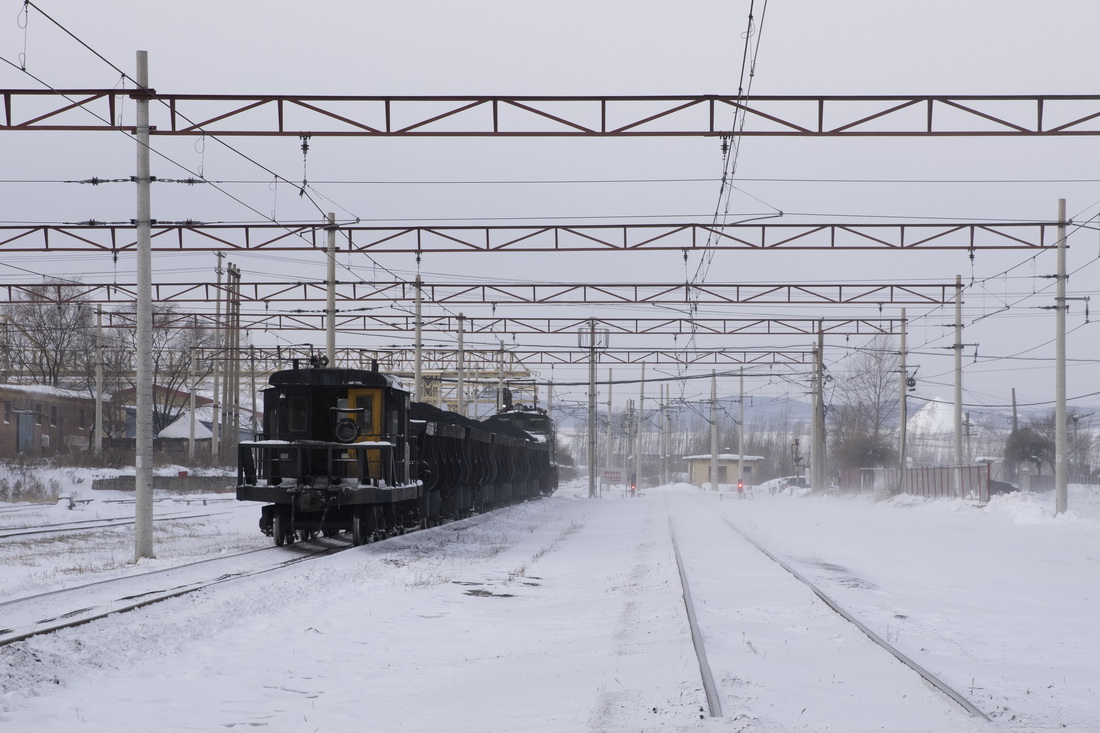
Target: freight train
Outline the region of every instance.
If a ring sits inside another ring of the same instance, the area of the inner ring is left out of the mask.
[[[388,535],[547,495],[557,488],[557,470],[553,453],[552,423],[539,411],[532,412],[530,428],[539,427],[533,434],[524,429],[523,420],[515,408],[482,422],[411,400],[399,378],[371,369],[330,368],[315,359],[312,367],[287,369],[273,373],[263,394],[263,432],[253,440],[239,443],[237,500],[263,502],[259,528],[279,545],[347,531],[356,546]]]

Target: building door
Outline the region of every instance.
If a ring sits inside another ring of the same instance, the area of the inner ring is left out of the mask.
[[[35,416],[34,412],[16,411],[17,425],[17,453],[25,455],[31,455],[34,448],[34,436]]]

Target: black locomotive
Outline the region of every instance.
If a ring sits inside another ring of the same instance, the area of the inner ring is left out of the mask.
[[[551,493],[557,486],[552,440],[532,435],[507,420],[479,422],[421,403],[413,403],[399,379],[374,369],[302,368],[274,372],[263,394],[264,413],[263,432],[254,440],[240,442],[236,499],[264,502],[259,527],[279,545],[347,530],[356,545],[413,527],[422,527]]]

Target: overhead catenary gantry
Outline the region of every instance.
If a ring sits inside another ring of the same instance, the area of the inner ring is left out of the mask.
[[[1057,222],[845,223],[707,223],[675,222],[635,224],[533,224],[438,226],[380,226],[346,223],[336,226],[339,253],[385,253],[556,252],[742,250],[987,250],[1053,248],[1056,244]],[[244,251],[326,251],[328,223],[223,224],[187,221],[152,223],[151,246],[154,252]],[[136,249],[136,230],[132,223],[88,221],[62,224],[42,223],[0,226],[0,252],[87,251],[124,252]]]
[[[483,281],[466,283],[421,283],[423,301],[443,305],[622,305],[637,304],[666,305],[793,304],[816,305],[860,304],[881,305],[919,305],[948,303],[957,286],[953,283],[895,283],[873,282],[832,283],[555,283],[516,283]],[[324,301],[330,283],[314,280],[266,282],[239,282],[231,286],[208,283],[152,283],[152,299],[162,303],[203,303],[230,296],[243,304]],[[62,282],[0,283],[0,302],[65,303],[132,303],[138,291],[133,283],[87,283],[67,280]],[[411,303],[415,300],[417,283],[405,281],[335,281],[335,299],[345,303]]]
[[[600,360],[606,366],[647,364],[689,367],[694,366],[807,366],[812,364],[812,349],[751,348],[747,349],[713,348],[666,349],[656,348],[624,348],[601,349]],[[561,347],[537,348],[509,345],[503,351],[505,369],[515,370],[522,367],[586,365],[591,355],[586,348]],[[412,372],[416,353],[411,347],[354,348],[340,346],[337,350],[337,363],[368,368],[375,359],[381,367],[398,372]],[[270,347],[245,348],[240,351],[242,360],[255,360],[257,371],[284,368],[291,360],[300,359],[303,364],[318,350],[307,345],[295,345],[278,348]],[[501,351],[496,348],[472,348],[462,351],[467,370],[493,372],[499,369]],[[422,352],[423,368],[429,371],[453,371],[458,351],[452,347],[442,348],[424,348]],[[216,348],[196,348],[196,357],[204,360],[224,358],[224,351]]]
[[[651,318],[605,317],[598,319],[601,328],[618,335],[717,336],[751,335],[758,336],[810,336],[820,333],[847,336],[890,335],[899,319],[890,317],[791,317],[723,318],[693,317],[685,315],[681,317]],[[573,335],[592,319],[576,316],[546,317],[493,317],[462,316],[465,334],[493,338],[509,335]],[[321,332],[327,323],[322,311],[306,312],[286,312],[257,313],[241,312],[234,326],[249,331],[278,331]],[[415,315],[392,313],[381,315],[338,313],[334,320],[335,331],[346,334],[363,333],[412,333],[415,328]],[[174,312],[158,314],[157,321],[159,327],[183,330],[227,328],[224,320],[209,312]],[[454,334],[458,331],[458,317],[454,315],[422,316],[421,328],[424,332]],[[134,310],[103,311],[103,327],[108,328],[133,329]]]
[[[1075,136],[1100,134],[1100,95],[801,95],[513,96],[380,96],[261,94],[177,94],[145,89],[0,90],[0,130],[135,131],[134,125],[122,125],[119,113],[126,101],[149,102],[152,136],[190,136],[212,134],[221,136],[458,137],[482,136],[535,137],[731,136],[735,128],[738,136],[819,137],[929,136]]]

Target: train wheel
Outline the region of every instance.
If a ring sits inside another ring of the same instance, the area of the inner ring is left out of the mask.
[[[362,509],[356,509],[353,514],[352,519],[352,540],[354,546],[359,546],[365,544],[369,541],[369,535],[365,514]]]
[[[272,519],[272,533],[275,545],[280,547],[284,545],[286,536],[283,526],[283,516],[279,513],[275,513]]]

